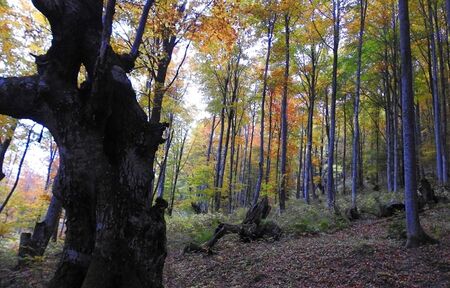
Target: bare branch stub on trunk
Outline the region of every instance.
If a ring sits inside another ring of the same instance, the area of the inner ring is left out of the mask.
[[[195,252],[204,252],[209,254],[212,253],[212,249],[219,239],[228,234],[238,234],[243,242],[247,242],[263,238],[272,238],[278,241],[282,234],[281,228],[275,223],[271,221],[263,221],[269,215],[271,208],[268,202],[267,196],[261,199],[258,203],[248,210],[245,218],[241,224],[236,224],[220,223],[216,229],[212,238],[201,246],[193,243],[188,244],[184,249],[184,253]]]
[[[151,168],[165,127],[162,123],[148,123],[146,114],[139,105],[126,72],[129,67],[129,58],[115,53],[108,44],[101,73],[95,73],[103,32],[102,20],[103,0],[33,0],[33,4],[49,20],[53,36],[51,48],[44,55],[36,56],[38,75],[16,78],[0,78],[0,113],[14,117],[31,119],[47,127],[54,138],[60,152],[60,168],[59,173],[60,199],[67,216],[67,233],[61,260],[55,275],[49,286],[60,288],[98,287],[115,288],[162,287],[162,272],[166,251],[164,211],[168,204],[159,198],[152,208],[149,199],[149,186],[154,176]],[[85,65],[88,75],[87,80],[78,87],[77,78],[81,65]]]

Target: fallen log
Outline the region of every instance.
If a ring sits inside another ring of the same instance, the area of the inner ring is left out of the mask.
[[[243,242],[248,242],[263,238],[271,238],[278,241],[281,236],[283,230],[275,223],[271,221],[263,221],[269,214],[271,208],[268,202],[268,198],[264,196],[258,203],[248,210],[246,216],[241,224],[236,224],[220,223],[216,229],[211,239],[200,245],[193,243],[188,244],[184,249],[184,253],[195,252],[202,252],[210,254],[212,253],[212,249],[219,239],[228,234],[238,234]]]
[[[405,205],[401,202],[391,201],[391,202],[387,204],[383,204],[379,205],[379,215],[378,215],[380,218],[385,217],[390,217],[399,212],[405,211]]]

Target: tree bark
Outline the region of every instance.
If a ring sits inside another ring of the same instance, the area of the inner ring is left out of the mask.
[[[284,212],[286,199],[287,189],[287,152],[288,130],[288,118],[287,109],[288,103],[287,99],[288,97],[288,93],[290,58],[290,29],[289,25],[290,21],[290,16],[287,12],[284,17],[285,23],[285,64],[284,75],[283,90],[281,108],[281,159],[280,163],[281,165],[280,169],[281,173],[281,180],[279,192],[279,202],[280,212]]]
[[[333,209],[335,204],[335,191],[333,175],[334,156],[334,152],[336,121],[336,98],[338,86],[337,79],[338,60],[338,56],[340,20],[340,0],[334,0],[332,4],[333,6],[333,57],[332,80],[331,106],[330,109],[330,125],[328,147],[327,175],[327,200],[328,208]]]
[[[359,122],[360,88],[361,82],[362,50],[364,30],[367,7],[368,2],[364,0],[359,0],[360,18],[360,27],[358,39],[357,65],[356,86],[356,91],[354,99],[354,130],[353,137],[352,160],[352,209],[356,208],[356,200],[358,180],[359,153],[360,135]]]
[[[299,161],[297,174],[297,178],[296,197],[298,199],[300,199],[302,194],[302,189],[301,180],[303,161],[303,153],[304,155],[303,148],[303,132],[304,134],[303,123],[300,129],[300,136],[299,140],[300,144],[299,147],[299,156],[298,154]]]
[[[405,198],[407,238],[407,247],[416,247],[430,240],[429,236],[426,235],[421,226],[419,220],[417,197],[416,160],[415,138],[414,125],[414,103],[411,53],[410,40],[410,30],[408,4],[408,0],[399,0],[400,37],[401,62],[402,78],[402,107],[403,111],[402,115],[403,127],[403,140],[405,180]]]
[[[173,113],[170,113],[169,118],[169,130],[167,136],[168,134],[164,147],[164,154],[162,163],[160,169],[157,183],[156,184],[156,193],[157,197],[161,197],[162,198],[164,197],[165,183],[167,165],[167,161],[174,134],[174,131],[172,127],[173,123]],[[153,194],[155,194],[154,191]]]
[[[271,15],[268,21],[267,26],[267,47],[263,80],[262,94],[261,103],[260,136],[260,146],[258,168],[258,177],[256,182],[255,189],[252,201],[252,205],[256,205],[259,198],[264,171],[264,144],[265,110],[265,100],[267,92],[268,71],[269,69],[272,41],[273,34],[276,18],[277,16]]]
[[[447,180],[445,152],[443,148],[442,137],[442,130],[441,115],[440,98],[438,84],[438,64],[436,47],[436,43],[434,31],[433,20],[433,14],[432,7],[430,2],[431,0],[427,1],[428,6],[429,36],[430,41],[431,57],[431,61],[432,91],[433,104],[434,126],[434,130],[436,153],[436,169],[438,182],[441,184],[446,184]]]
[[[13,119],[13,122],[11,126],[7,130],[7,132],[4,138],[0,142],[0,181],[4,179],[6,175],[3,170],[4,161],[6,153],[8,149],[14,135],[15,130],[17,126],[17,121]]]
[[[32,3],[49,19],[53,36],[52,45],[45,55],[35,57],[39,75],[15,78],[0,78],[0,113],[14,117],[31,119],[47,127],[55,139],[60,152],[60,169],[59,176],[62,203],[67,215],[67,234],[60,263],[49,287],[53,288],[130,287],[162,287],[162,272],[166,251],[164,209],[168,206],[165,201],[158,199],[152,208],[149,199],[149,188],[153,175],[152,166],[158,145],[162,143],[162,133],[167,126],[159,123],[148,123],[146,114],[139,105],[126,72],[133,66],[128,55],[118,55],[111,48],[102,35],[111,28],[105,20],[102,25],[103,1],[66,0],[63,5],[55,1],[36,0]],[[86,68],[89,79],[78,87],[77,76],[82,63]],[[107,15],[113,15],[108,4]]]
[[[310,49],[311,64],[312,68],[310,77],[305,72],[305,77],[307,78],[308,86],[309,101],[308,106],[308,116],[306,138],[307,136],[305,154],[305,158],[303,184],[303,196],[306,203],[309,204],[310,202],[310,195],[313,191],[312,158],[313,127],[313,123],[314,107],[316,95],[316,80],[317,82],[316,74],[317,62],[316,48],[313,44]]]
[[[211,152],[212,150],[214,134],[215,129],[216,115],[214,114],[213,116],[213,120],[211,126],[211,131],[209,137],[208,147],[207,152],[207,163],[209,163],[210,159]]]

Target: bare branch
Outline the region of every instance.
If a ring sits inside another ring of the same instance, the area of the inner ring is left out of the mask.
[[[172,85],[178,77],[180,71],[182,66],[184,63],[187,57],[187,53],[191,43],[190,41],[186,46],[183,57],[180,63],[177,68],[176,72],[170,83],[169,83],[165,89],[168,90]]]

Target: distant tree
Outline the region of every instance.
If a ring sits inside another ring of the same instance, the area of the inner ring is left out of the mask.
[[[360,0],[358,6],[360,13],[360,26],[358,38],[357,64],[356,85],[356,89],[354,99],[354,117],[353,122],[354,130],[352,147],[352,208],[357,208],[356,200],[358,185],[358,180],[362,180],[358,174],[358,168],[360,164],[360,133],[359,120],[360,104],[361,82],[362,51],[363,45],[363,40],[365,28],[365,20],[367,11],[368,1],[366,0]]]

